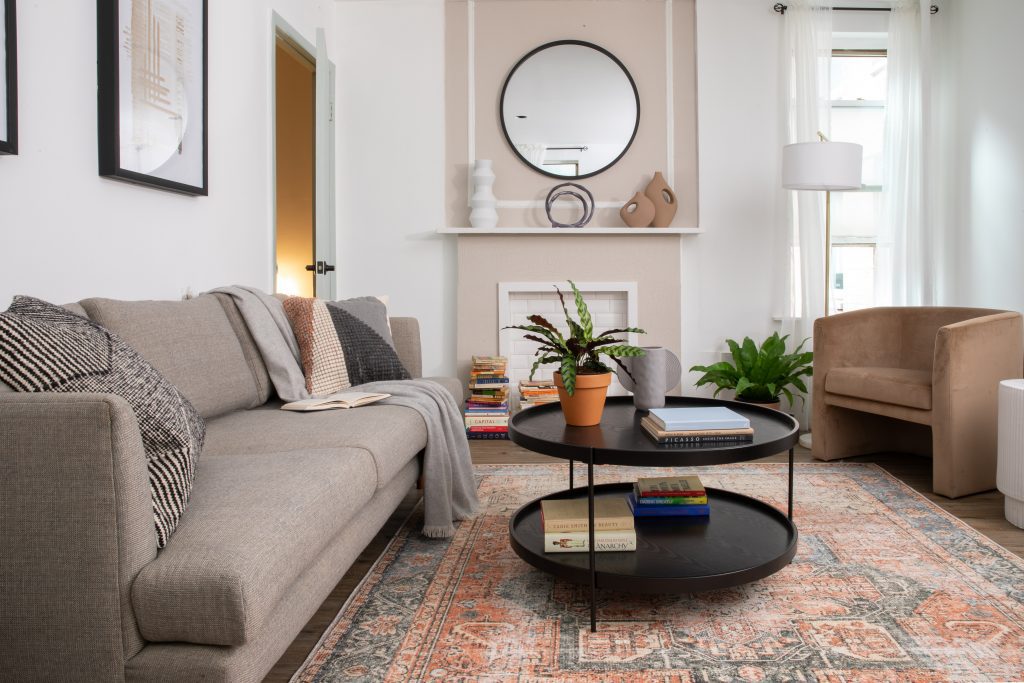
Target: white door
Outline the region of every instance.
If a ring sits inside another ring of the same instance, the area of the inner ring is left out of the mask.
[[[335,264],[336,260],[335,179],[334,156],[335,146],[334,129],[335,107],[334,99],[335,65],[328,59],[324,29],[316,29],[316,85],[315,214],[315,254],[316,276],[315,288],[317,297],[325,299],[334,299],[336,295],[336,281]]]

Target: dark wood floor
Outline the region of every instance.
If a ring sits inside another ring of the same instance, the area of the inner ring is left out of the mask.
[[[1024,531],[1009,524],[1003,516],[1003,496],[996,491],[950,500],[931,493],[931,462],[928,458],[895,454],[880,454],[855,458],[850,461],[876,463],[947,511],[1019,556],[1024,557]],[[264,682],[282,683],[288,681],[297,670],[332,622],[346,600],[375,561],[418,500],[418,492],[412,492],[404,501],[379,534],[357,560],[268,675]],[[530,452],[505,441],[471,442],[474,464],[564,463],[564,461]],[[797,462],[812,462],[809,451],[798,447],[796,454]],[[786,454],[765,458],[763,462],[785,462]]]

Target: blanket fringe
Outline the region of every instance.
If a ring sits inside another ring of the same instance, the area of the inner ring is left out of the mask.
[[[451,538],[454,534],[454,526],[448,525],[450,526],[424,526],[422,530],[422,535],[431,538]]]

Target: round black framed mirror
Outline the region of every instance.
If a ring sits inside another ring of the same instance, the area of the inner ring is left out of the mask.
[[[525,55],[513,66],[502,88],[499,109],[502,130],[511,149],[529,167],[545,175],[558,178],[587,178],[607,170],[623,157],[635,138],[640,120],[639,94],[634,80],[622,62],[606,49],[592,43],[576,40],[561,40],[542,45]]]

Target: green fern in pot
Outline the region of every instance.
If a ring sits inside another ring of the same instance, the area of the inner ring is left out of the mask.
[[[705,373],[696,383],[697,388],[711,383],[717,387],[714,396],[726,389],[734,390],[737,400],[754,403],[780,403],[780,396],[785,396],[792,406],[794,399],[793,389],[805,394],[808,390],[803,378],[812,375],[813,352],[803,350],[806,339],[791,353],[786,353],[786,341],[789,335],[781,336],[776,332],[758,347],[751,338],[745,337],[741,344],[731,339],[726,340],[732,355],[732,361],[723,361],[707,366],[693,366],[689,371]]]

